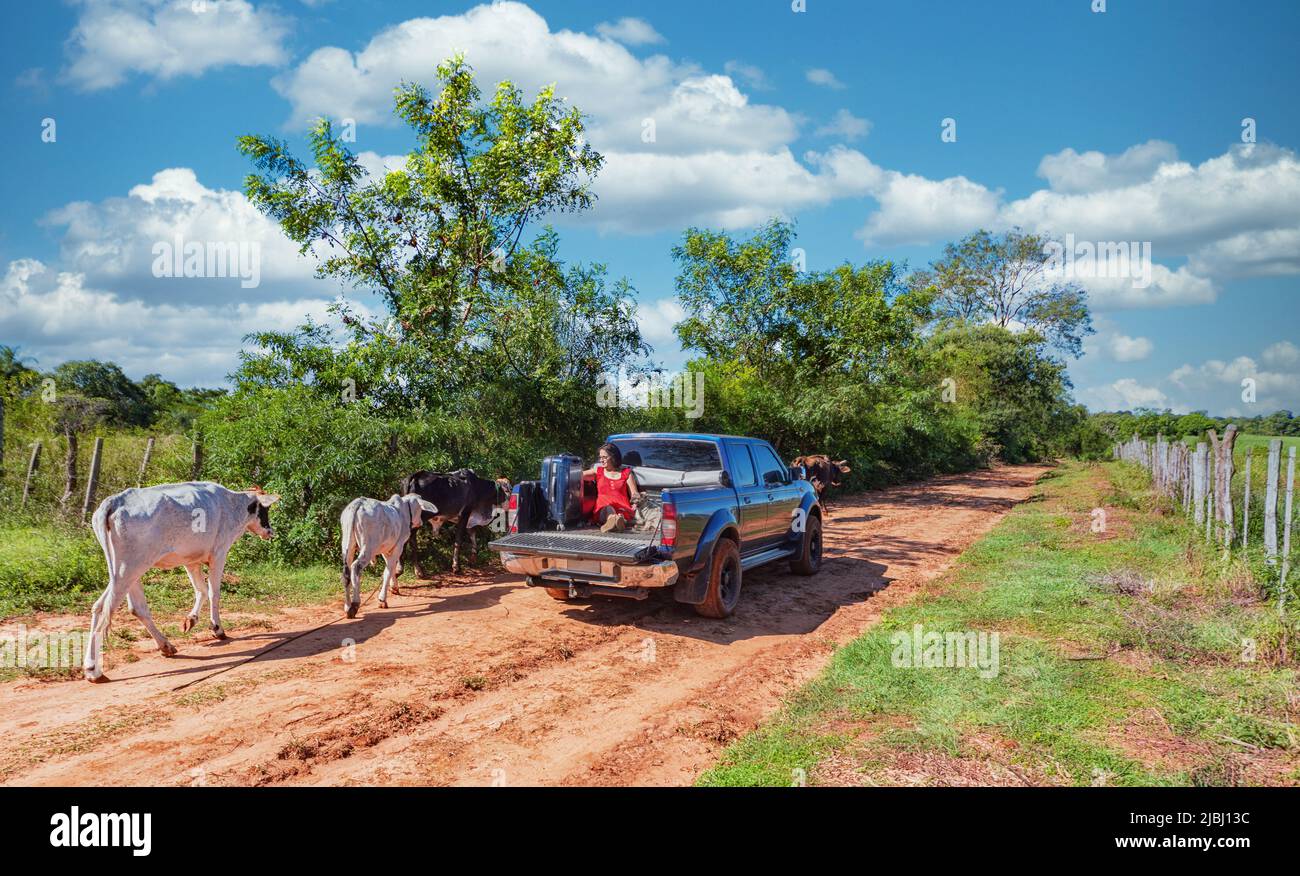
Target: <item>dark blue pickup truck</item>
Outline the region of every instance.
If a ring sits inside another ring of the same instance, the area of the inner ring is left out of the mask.
[[[525,575],[528,585],[545,588],[556,600],[614,595],[644,600],[652,589],[672,586],[675,600],[693,605],[699,614],[710,617],[728,617],[738,603],[744,571],[772,561],[788,561],[794,573],[816,574],[822,562],[822,511],[812,485],[798,471],[785,466],[769,443],[753,438],[708,434],[642,433],[613,435],[608,440],[620,449],[624,464],[632,467],[645,497],[633,526],[624,532],[604,532],[557,505],[554,482],[524,482],[514,488],[507,511],[508,534],[490,543],[509,571]]]

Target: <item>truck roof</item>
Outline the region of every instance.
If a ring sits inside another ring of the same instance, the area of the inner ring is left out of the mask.
[[[731,440],[760,441],[764,440],[746,436],[729,435],[712,433],[682,433],[660,432],[644,432],[640,433],[622,433],[609,436],[607,440],[612,440],[635,438],[652,438],[673,439],[718,441],[726,439]]]

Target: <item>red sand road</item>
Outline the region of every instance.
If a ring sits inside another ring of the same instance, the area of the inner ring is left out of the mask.
[[[803,579],[781,564],[747,573],[739,609],[729,620],[706,620],[662,593],[642,602],[608,599],[561,604],[512,575],[481,572],[443,579],[444,587],[409,580],[386,611],[369,602],[355,620],[341,619],[340,602],[281,614],[270,628],[237,629],[228,642],[181,641],[177,658],[163,659],[147,636],[134,646],[138,660],[108,665],[109,684],[23,680],[0,685],[0,782],[13,785],[431,784],[436,785],[680,785],[692,782],[731,740],[753,728],[777,708],[784,694],[822,669],[835,645],[850,640],[877,620],[882,610],[910,599],[1015,503],[1026,498],[1044,467],[1015,466],[933,479],[924,483],[838,499],[826,529],[826,558],[820,575]],[[335,617],[340,619],[241,666],[239,660]],[[139,624],[123,610],[114,624]]]

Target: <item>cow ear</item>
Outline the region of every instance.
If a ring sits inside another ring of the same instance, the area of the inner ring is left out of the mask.
[[[851,471],[848,465],[847,460],[840,460],[835,463],[836,466],[839,467],[842,473],[850,473]]]
[[[432,514],[437,514],[438,510],[437,506],[430,502],[421,498],[417,500],[421,508],[425,511]]]
[[[269,507],[279,501],[281,497],[277,494],[268,494],[264,493],[258,495],[256,498],[258,503],[265,507]]]

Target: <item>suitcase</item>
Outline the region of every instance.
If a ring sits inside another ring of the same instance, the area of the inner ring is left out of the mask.
[[[582,520],[582,461],[580,457],[568,454],[560,454],[544,458],[541,469],[541,483],[551,520],[558,529],[567,529],[579,525]]]

